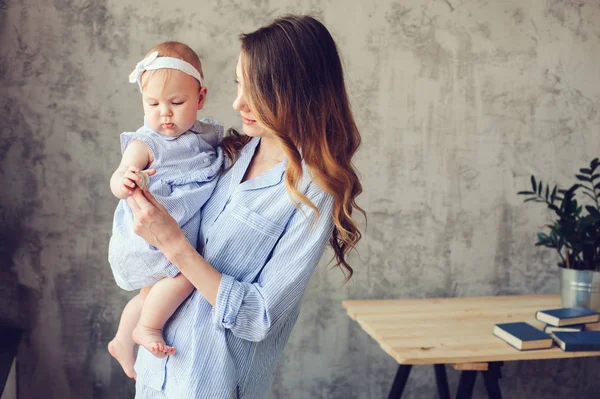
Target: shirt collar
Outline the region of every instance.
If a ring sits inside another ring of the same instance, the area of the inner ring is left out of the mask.
[[[263,174],[245,182],[241,182],[249,166],[253,156],[260,141],[260,137],[254,137],[244,146],[240,152],[240,156],[232,168],[232,176],[230,190],[230,195],[235,190],[243,190],[241,191],[263,188],[277,184],[281,182],[287,163],[287,159],[285,159]]]
[[[203,125],[200,121],[196,120],[196,121],[192,127],[188,130],[196,134],[200,134],[204,133]]]

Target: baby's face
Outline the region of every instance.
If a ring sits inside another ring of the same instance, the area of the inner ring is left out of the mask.
[[[178,70],[171,69],[167,70],[162,69],[151,72],[145,72],[142,77],[142,88],[143,106],[147,124],[155,131],[165,136],[176,137],[190,129],[194,124],[197,118],[197,111],[202,108],[204,100],[205,90],[200,90],[198,80]]]

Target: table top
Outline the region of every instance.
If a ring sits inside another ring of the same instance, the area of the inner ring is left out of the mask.
[[[600,356],[600,352],[565,352],[555,345],[551,349],[519,351],[492,334],[494,325],[500,323],[524,321],[542,330],[545,325],[535,319],[536,311],[561,307],[560,295],[527,295],[522,296],[465,297],[457,298],[370,300],[344,300],[342,304],[349,316],[359,324],[381,347],[388,354],[400,364],[453,364],[502,361]],[[600,329],[600,322],[586,327],[588,329]]]

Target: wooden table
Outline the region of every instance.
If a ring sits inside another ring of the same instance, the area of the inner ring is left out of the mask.
[[[489,398],[501,398],[499,384],[500,368],[504,361],[528,360],[600,356],[600,352],[565,352],[555,345],[552,349],[518,351],[492,334],[494,325],[499,323],[525,321],[543,330],[544,324],[535,319],[536,310],[560,308],[560,295],[529,295],[525,296],[507,296],[456,298],[376,300],[346,300],[341,302],[350,317],[380,345],[382,349],[400,364],[388,398],[400,398],[409,375],[412,365],[434,365],[439,396],[443,399],[450,398],[445,369],[447,363],[462,371],[456,398],[471,398],[478,370],[482,372]],[[600,329],[600,323],[596,323],[587,329]]]

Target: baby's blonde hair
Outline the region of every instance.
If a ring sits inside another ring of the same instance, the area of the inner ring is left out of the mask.
[[[203,81],[205,81],[200,58],[194,50],[187,45],[176,41],[169,41],[161,43],[150,49],[146,55],[146,57],[154,52],[158,52],[158,57],[168,57],[177,58],[187,62],[197,69]]]

